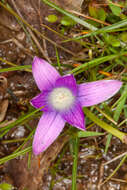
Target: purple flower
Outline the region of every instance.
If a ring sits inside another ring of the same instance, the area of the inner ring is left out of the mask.
[[[89,82],[78,85],[76,84],[76,80],[72,74],[61,76],[57,71],[57,70],[44,60],[37,57],[35,57],[33,61],[32,68],[33,75],[37,85],[41,92],[38,96],[34,97],[31,101],[32,105],[36,108],[39,108],[43,106],[42,111],[44,112],[40,119],[39,123],[34,136],[33,145],[33,151],[35,155],[37,155],[48,148],[53,142],[61,132],[66,122],[75,127],[82,130],[85,130],[85,124],[84,115],[82,107],[86,106],[91,106],[97,104],[106,100],[111,97],[121,88],[122,82],[115,80],[102,80],[94,82]]]

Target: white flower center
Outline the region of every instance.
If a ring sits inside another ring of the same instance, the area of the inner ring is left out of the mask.
[[[52,105],[55,109],[60,110],[60,111],[66,109],[70,107],[74,101],[75,98],[72,93],[68,88],[62,87],[57,88],[53,89],[54,90],[50,93],[49,98],[49,100]]]

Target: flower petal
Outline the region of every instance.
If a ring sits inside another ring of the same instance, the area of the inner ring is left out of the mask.
[[[34,57],[34,59],[32,65],[32,70],[34,78],[38,87],[41,91],[45,89],[49,88],[53,86],[55,82],[60,76],[56,69],[47,62],[44,60],[37,57]]]
[[[66,87],[72,91],[75,96],[77,93],[77,86],[76,81],[73,75],[71,74],[64,76],[57,79],[55,85],[55,87]]]
[[[117,80],[99,80],[101,81],[91,82],[85,83],[78,85],[78,98],[82,106],[86,106],[85,107],[94,105],[102,102],[108,99],[114,95],[120,88],[122,84],[123,83]]]
[[[34,97],[30,102],[32,105],[34,107],[38,109],[42,107],[42,106],[44,107],[40,110],[43,111],[53,111],[52,107],[51,106],[48,102],[48,96],[50,92],[51,91],[43,91],[43,93],[41,93]]]
[[[82,109],[80,103],[76,101],[74,105],[72,106],[73,107],[65,111],[60,113],[63,118],[70,124],[80,129],[81,130],[85,130],[85,123],[84,114]]]
[[[46,150],[55,140],[62,130],[64,128],[65,122],[59,114],[55,112],[44,112],[39,122],[34,136],[33,145],[33,151],[35,155],[37,155],[42,152]]]

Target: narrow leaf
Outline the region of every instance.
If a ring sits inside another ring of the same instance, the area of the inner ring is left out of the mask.
[[[17,157],[25,154],[31,151],[32,149],[31,145],[30,147],[28,147],[23,150],[19,151],[20,152],[10,154],[10,155],[0,159],[0,164],[2,164],[8,161]]]
[[[104,135],[104,133],[95,132],[91,131],[79,131],[77,135],[78,135],[79,138],[83,137],[87,137],[96,136]]]
[[[86,116],[88,117],[95,123],[108,132],[117,137],[122,141],[124,141],[126,134],[120,131],[108,124],[101,120],[92,113],[89,109],[85,108],[83,108],[84,111]]]

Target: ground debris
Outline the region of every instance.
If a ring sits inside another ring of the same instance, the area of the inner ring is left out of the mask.
[[[28,167],[28,157],[26,156],[21,159],[15,159],[8,162],[5,167],[6,167],[6,171],[11,177],[15,186],[18,187],[18,190],[22,190],[25,188],[32,190],[37,190],[41,186],[43,182],[42,179],[51,164],[51,162],[55,160],[58,154],[69,139],[69,137],[67,136],[63,136],[62,138],[58,138],[46,151],[38,156],[39,157],[32,155],[31,159],[30,168],[29,170]]]

